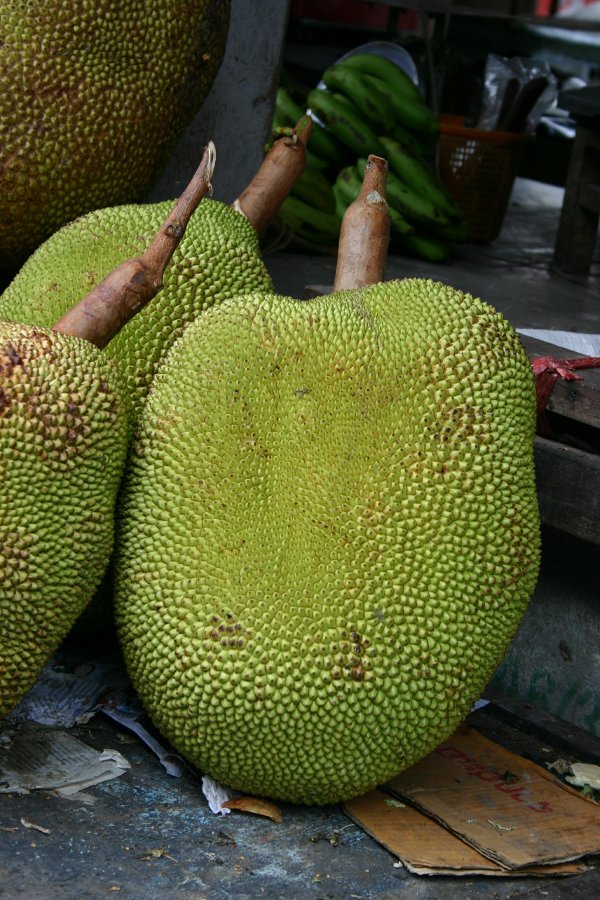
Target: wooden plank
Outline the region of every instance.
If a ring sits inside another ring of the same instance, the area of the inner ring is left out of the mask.
[[[553,267],[560,272],[584,275],[588,275],[592,264],[598,229],[598,198],[589,186],[597,184],[598,176],[598,127],[586,127],[576,115],[577,123],[575,137],[571,150],[569,166],[566,179],[564,196],[554,246]]]
[[[581,376],[582,381],[568,381],[559,377],[555,384],[547,406],[548,411],[553,412],[585,424],[600,428],[600,368],[578,370],[576,374]],[[539,356],[551,356],[558,359],[576,358],[582,355],[573,351],[530,337],[521,335],[521,340],[531,360]]]
[[[518,696],[508,696],[492,684],[485,688],[484,697],[492,702],[472,712],[467,721],[489,738],[534,761],[543,764],[550,761],[542,748],[551,746],[557,755],[568,755],[575,760],[600,765],[600,738],[572,722],[559,718],[546,710],[532,705]]]
[[[591,453],[554,441],[536,436],[535,445],[535,459],[537,488],[541,520],[546,524],[585,540],[596,544],[600,543],[600,455]]]
[[[580,202],[585,208],[597,214],[600,214],[600,187],[597,185],[587,181],[582,187]]]

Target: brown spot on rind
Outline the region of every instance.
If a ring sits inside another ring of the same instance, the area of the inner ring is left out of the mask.
[[[8,417],[10,414],[11,402],[9,397],[7,393],[0,387],[0,416]]]

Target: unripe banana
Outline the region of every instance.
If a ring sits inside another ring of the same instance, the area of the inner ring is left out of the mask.
[[[387,91],[382,87],[381,89],[391,104],[399,124],[420,132],[431,135],[437,134],[439,129],[438,121],[425,102],[419,89],[406,72],[390,60],[372,53],[358,53],[343,60],[343,65],[364,73],[375,76],[387,84]]]
[[[378,133],[388,133],[394,126],[394,113],[391,105],[385,97],[374,87],[368,84],[359,72],[342,65],[333,65],[323,73],[322,80],[331,91],[340,93],[353,103]]]
[[[372,154],[384,156],[383,148],[375,133],[369,125],[363,121],[361,115],[356,109],[345,97],[325,90],[313,89],[308,96],[308,101],[311,111],[320,119],[333,134],[337,138],[359,156]]]
[[[283,124],[295,125],[298,121],[305,113],[299,104],[294,100],[286,89],[281,86],[277,89],[275,103],[275,113],[278,118],[283,121]]]
[[[417,135],[409,130],[396,123],[393,129],[388,136],[402,143],[412,155],[427,164],[432,164],[433,156],[433,146],[429,139],[423,141],[423,135]]]
[[[313,128],[309,141],[311,151],[328,163],[339,166],[344,160],[343,150],[330,134],[318,123],[313,121]],[[306,114],[300,105],[295,101],[284,87],[279,87],[276,93],[274,124],[294,126],[302,116]]]
[[[309,142],[311,148],[317,156],[327,161],[333,166],[338,166],[344,163],[346,156],[345,148],[321,125],[315,121],[313,116],[313,127]]]
[[[387,186],[387,197],[388,205],[394,208],[412,223],[421,223],[425,224],[436,223],[445,225],[449,224],[449,219],[446,214],[427,198],[402,181],[392,172],[388,171]],[[366,160],[358,159],[357,166],[359,172],[363,177]]]
[[[421,92],[406,72],[389,59],[378,54],[366,53],[359,53],[348,57],[337,65],[347,67],[365,74],[376,76],[388,85],[391,92],[405,97],[410,100],[423,102]]]
[[[414,226],[396,209],[388,203],[388,209],[390,217],[390,225],[392,234],[399,235],[406,235],[414,233]]]
[[[389,137],[381,137],[380,139],[385,149],[389,165],[393,173],[417,192],[428,198],[450,218],[459,218],[460,210],[454,201],[450,200],[446,192],[441,186],[436,173],[431,168],[415,157],[400,142]]]
[[[314,169],[307,167],[292,188],[291,194],[306,203],[314,209],[327,213],[335,213],[335,199],[331,185],[326,177],[320,172]]]
[[[432,159],[435,146],[435,136],[421,133],[416,133],[403,126],[396,120],[391,129],[387,129],[387,135],[403,143],[416,157],[428,162]],[[363,78],[375,91],[386,91],[386,97],[389,101],[389,90],[385,84],[381,82],[381,79],[368,75],[364,75]]]
[[[306,153],[306,166],[312,170],[323,171],[330,167],[330,162],[321,158],[307,148]]]
[[[280,208],[281,217],[293,230],[302,236],[306,236],[310,229],[314,235],[319,233],[330,242],[336,241],[339,235],[340,221],[335,213],[326,213],[316,209],[296,197],[289,195]]]
[[[415,233],[398,236],[397,242],[400,247],[407,250],[411,253],[425,259],[435,262],[442,262],[447,260],[450,254],[448,246],[442,241],[430,236],[426,236],[420,233],[414,232]]]
[[[432,137],[437,135],[439,130],[439,124],[437,119],[429,108],[423,103],[419,104],[398,95],[392,97],[392,102],[397,119],[401,126],[405,126],[419,132]]]
[[[335,211],[341,223],[345,212],[351,201],[347,201],[344,196],[337,183],[337,182],[332,185],[332,189],[335,199],[336,206]]]
[[[356,199],[362,185],[362,181],[358,173],[355,165],[350,165],[340,170],[333,186],[335,190],[344,201],[347,206]]]

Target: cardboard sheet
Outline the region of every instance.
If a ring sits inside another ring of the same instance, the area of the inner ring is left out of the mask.
[[[462,727],[448,740],[427,757],[386,784],[384,788],[421,810],[488,859],[507,869],[515,869],[566,862],[600,852],[600,806],[560,782],[544,769],[503,748],[471,729]]]
[[[474,875],[493,876],[551,876],[576,874],[586,870],[585,864],[575,862],[559,864],[554,866],[531,866],[512,871],[487,858],[433,819],[408,805],[398,808],[390,795],[380,790],[375,790],[343,804],[345,811],[359,826],[398,858],[408,870],[414,874],[468,876]]]

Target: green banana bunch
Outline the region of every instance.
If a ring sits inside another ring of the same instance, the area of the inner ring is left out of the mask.
[[[375,53],[355,53],[337,64],[342,65],[363,74],[367,74],[377,77],[387,84],[392,92],[416,102],[422,102],[422,96],[420,90],[406,72],[388,58]]]
[[[418,88],[407,74],[398,66],[390,60],[378,54],[364,54],[352,55],[337,65],[357,72],[362,76],[371,76],[367,82],[368,86],[375,89],[380,95],[386,98],[397,120],[400,124],[427,135],[437,135],[439,128],[437,119],[426,104]]]
[[[414,226],[396,209],[388,203],[388,210],[390,218],[390,226],[392,234],[396,236],[405,236],[414,234],[415,230]]]
[[[366,156],[373,154],[384,156],[383,148],[371,126],[363,120],[355,105],[344,96],[327,90],[313,89],[308,96],[309,109],[322,121],[330,132],[357,156]]]
[[[283,87],[279,87],[276,93],[275,104],[275,115],[283,125],[294,125],[305,113],[301,106],[292,98],[287,89]]]
[[[339,171],[332,187],[336,205],[336,212],[341,223],[341,221],[347,208],[356,198],[360,189],[361,183],[355,165],[349,165]]]
[[[317,170],[307,167],[292,189],[291,194],[310,206],[315,210],[330,214],[335,212],[335,199],[332,186],[326,176]]]
[[[420,187],[409,186],[391,171],[388,171],[387,186],[387,195],[388,205],[392,206],[406,218],[414,224],[418,223],[424,225],[446,225],[450,223],[450,219],[445,212],[420,192]],[[360,158],[357,163],[359,174],[363,177],[366,163],[366,159]]]
[[[280,208],[280,217],[297,236],[313,244],[320,245],[333,245],[337,243],[340,227],[340,221],[334,207],[334,212],[325,212],[320,209],[316,209],[311,205],[290,193]]]
[[[384,147],[389,166],[393,173],[408,185],[412,186],[423,196],[429,199],[434,204],[450,219],[456,219],[461,217],[460,210],[455,202],[442,187],[435,171],[429,166],[411,154],[405,145],[399,141],[389,137],[381,137],[380,140]]]
[[[468,235],[460,209],[438,177],[434,161],[438,129],[437,120],[426,104],[418,87],[404,71],[389,59],[375,54],[359,53],[338,62],[326,69],[322,77],[323,87],[307,91],[306,102],[315,122],[307,157],[307,168],[282,208],[281,217],[298,236],[313,243],[332,245],[337,240],[343,215],[360,191],[367,156],[373,153],[388,160],[387,198],[392,236],[398,248],[431,261],[444,261],[449,255],[448,242],[464,240]],[[304,114],[302,109],[285,88],[278,88],[274,120],[283,127],[292,125]]]
[[[391,105],[379,91],[370,87],[360,73],[340,63],[329,68],[323,73],[322,80],[329,90],[342,95],[348,99],[366,119],[376,133],[389,133],[394,128],[395,116]]]
[[[308,152],[309,156],[308,161],[311,168],[325,169],[330,165],[335,166],[343,164],[345,157],[344,150],[330,133],[318,123],[313,120],[313,129],[310,138]],[[275,103],[274,126],[293,126],[305,113],[301,106],[296,102],[285,88],[280,86],[276,93]]]

